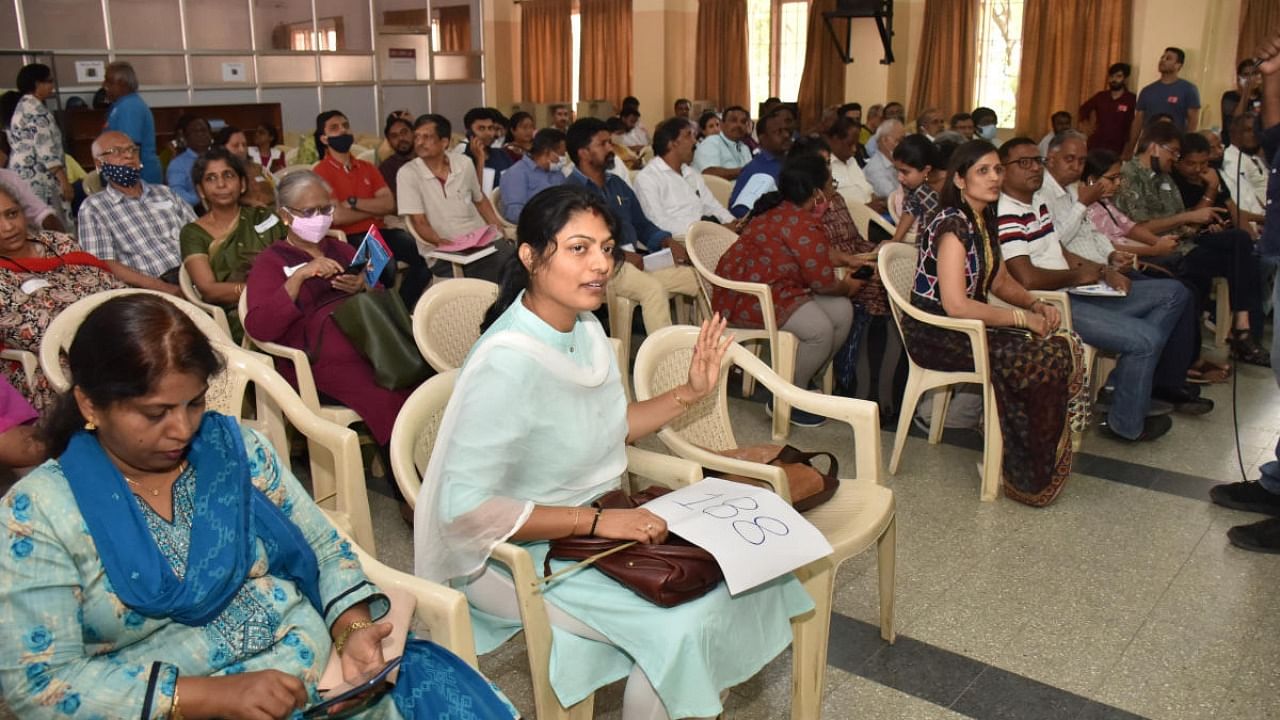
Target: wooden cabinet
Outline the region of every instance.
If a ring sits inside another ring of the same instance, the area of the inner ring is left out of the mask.
[[[208,120],[215,131],[225,125],[231,125],[248,131],[263,123],[272,125],[282,133],[281,107],[279,103],[258,103],[253,104],[205,105],[170,107],[151,107],[157,134],[156,142],[158,153],[172,140],[177,121],[184,114],[192,114]],[[91,146],[93,141],[105,128],[108,109],[83,109],[67,111],[64,126],[68,135],[71,154],[87,169],[93,168]]]

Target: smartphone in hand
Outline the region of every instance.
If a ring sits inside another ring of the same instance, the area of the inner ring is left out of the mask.
[[[368,265],[368,260],[363,260],[365,261],[354,262],[343,271],[343,274],[352,275],[357,275],[364,271],[364,270]]]
[[[312,706],[303,712],[303,718],[310,720],[333,717],[334,713],[343,711],[337,709],[346,704],[354,702],[361,706],[360,698],[366,694],[373,695],[387,680],[388,675],[400,665],[403,655],[392,660],[372,675],[348,689],[338,694]]]

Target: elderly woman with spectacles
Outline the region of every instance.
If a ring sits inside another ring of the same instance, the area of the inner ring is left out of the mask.
[[[251,338],[306,350],[309,355],[317,391],[354,410],[366,423],[379,446],[386,450],[395,418],[411,390],[388,390],[376,384],[373,366],[346,337],[331,316],[346,298],[366,290],[364,272],[347,273],[356,251],[342,235],[329,235],[334,209],[327,183],[312,171],[302,171],[286,175],[277,188],[278,217],[288,230],[286,236],[259,253],[247,278],[245,329]],[[277,363],[277,370],[296,383],[291,363]]]

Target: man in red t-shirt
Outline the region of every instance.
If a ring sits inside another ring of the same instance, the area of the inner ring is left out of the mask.
[[[327,111],[316,117],[316,145],[322,159],[312,169],[329,184],[334,207],[333,228],[345,234],[349,243],[358,247],[371,227],[377,228],[397,261],[408,264],[400,289],[401,297],[410,312],[431,280],[431,274],[412,237],[403,230],[385,227],[383,216],[396,213],[395,198],[377,167],[370,163],[353,157],[350,152],[353,140],[348,119],[338,111]],[[394,282],[395,264],[384,271],[382,282],[389,289]]]
[[[1108,70],[1108,88],[1095,94],[1080,107],[1078,116],[1081,126],[1093,128],[1088,137],[1088,149],[1105,148],[1121,155],[1124,151],[1135,112],[1136,97],[1125,85],[1132,69],[1125,63],[1114,63]]]

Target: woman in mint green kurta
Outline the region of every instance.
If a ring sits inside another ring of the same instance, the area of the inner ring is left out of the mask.
[[[515,266],[508,267],[498,299],[485,321],[490,324],[466,361],[441,424],[416,510],[415,547],[418,574],[464,586],[472,603],[478,650],[486,653],[520,629],[517,615],[502,611],[510,581],[487,557],[496,543],[508,540],[524,543],[540,568],[551,538],[578,534],[658,543],[667,535],[664,521],[642,509],[595,512],[589,502],[617,486],[626,465],[625,442],[658,429],[713,391],[726,343],[723,321],[705,323],[691,365],[688,383],[649,401],[627,405],[611,344],[590,312],[604,301],[604,285],[614,268],[613,220],[605,206],[578,187],[564,186],[540,192],[522,212]],[[623,719],[716,716],[721,710],[721,692],[751,677],[791,642],[790,618],[813,608],[807,593],[790,576],[732,598],[723,585],[703,597],[672,608],[656,607],[597,571],[568,574],[544,593],[553,610],[552,682],[562,706],[570,706],[605,684],[629,676]]]
[[[243,333],[236,306],[254,260],[261,251],[286,235],[286,229],[270,208],[242,206],[240,202],[249,182],[244,165],[224,147],[215,145],[193,165],[194,183],[207,211],[196,221],[188,224],[180,231],[179,242],[184,265],[203,301],[225,308],[234,339],[238,342]]]

